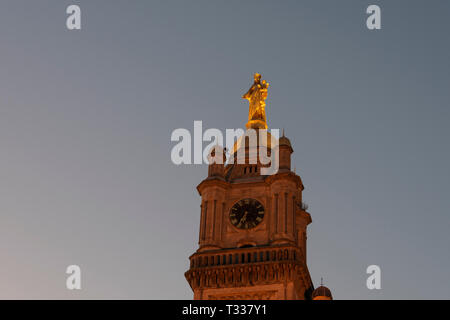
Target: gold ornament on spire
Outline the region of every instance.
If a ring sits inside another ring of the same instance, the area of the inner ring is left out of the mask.
[[[243,99],[247,99],[249,102],[249,112],[248,121],[246,125],[247,129],[251,128],[256,129],[267,129],[266,115],[265,110],[266,105],[265,100],[267,98],[268,92],[269,83],[264,80],[261,81],[261,74],[255,72],[254,77],[254,83],[250,88],[247,93],[242,96]]]

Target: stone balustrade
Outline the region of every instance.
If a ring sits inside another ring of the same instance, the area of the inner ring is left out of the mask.
[[[300,262],[303,260],[301,251],[297,248],[292,246],[284,246],[276,247],[272,246],[270,247],[256,247],[214,251],[202,252],[193,254],[190,258],[190,268],[197,268],[245,264],[271,262],[279,262],[283,261]]]

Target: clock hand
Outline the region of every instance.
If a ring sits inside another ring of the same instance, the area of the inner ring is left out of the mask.
[[[246,210],[243,216],[240,220],[239,222],[242,223],[246,220],[247,214],[248,213]]]

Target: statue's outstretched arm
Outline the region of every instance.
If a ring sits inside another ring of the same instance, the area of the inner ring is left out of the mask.
[[[247,99],[249,99],[253,93],[254,89],[254,86],[252,86],[242,97],[242,98]]]

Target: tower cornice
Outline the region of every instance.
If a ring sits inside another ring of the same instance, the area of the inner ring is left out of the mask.
[[[280,172],[276,174],[268,176],[267,177],[265,181],[268,184],[272,184],[277,181],[282,180],[288,180],[294,182],[298,188],[299,188],[303,191],[304,190],[304,186],[300,177],[291,171],[286,171],[288,172]]]
[[[213,178],[208,178],[203,180],[197,187],[197,190],[201,196],[202,192],[205,188],[214,186],[215,187],[219,187],[225,189],[225,190],[230,188],[230,183],[226,181],[222,178],[218,177],[211,177]]]

